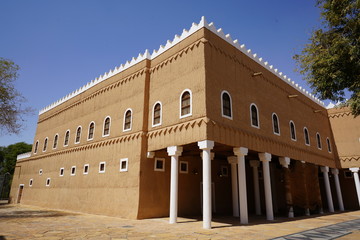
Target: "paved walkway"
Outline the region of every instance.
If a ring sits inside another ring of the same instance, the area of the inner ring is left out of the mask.
[[[37,207],[21,205],[0,205],[0,240],[21,239],[92,239],[96,240],[143,239],[200,239],[210,239],[214,240],[227,239],[336,239],[360,239],[360,211],[338,213],[299,218],[292,220],[278,218],[270,223],[262,218],[249,217],[251,224],[241,226],[236,218],[214,218],[212,224],[214,229],[208,230],[202,229],[202,222],[192,218],[179,218],[179,223],[170,225],[167,218],[161,218],[142,220],[130,220],[119,218],[51,210]]]

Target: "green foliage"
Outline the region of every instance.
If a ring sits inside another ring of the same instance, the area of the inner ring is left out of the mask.
[[[30,152],[32,148],[32,145],[23,142],[19,142],[8,146],[6,147],[0,147],[0,168],[2,168],[0,174],[4,174],[8,172],[12,175],[14,171],[15,165],[16,165],[17,155],[28,152]]]
[[[23,108],[22,104],[25,100],[18,91],[14,88],[14,83],[18,76],[19,66],[12,61],[0,58],[0,132],[11,133],[17,134],[21,129],[22,116],[33,111],[29,108]]]
[[[360,115],[360,0],[318,0],[317,5],[322,9],[323,27],[313,32],[310,42],[305,47],[300,55],[295,55],[294,58],[297,62],[299,68],[299,72],[303,75],[314,91],[321,99],[329,99],[336,102],[345,100],[345,91],[351,92],[351,97],[348,102],[355,116]]]

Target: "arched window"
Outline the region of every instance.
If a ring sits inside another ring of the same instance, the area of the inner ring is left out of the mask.
[[[191,115],[192,113],[192,109],[191,91],[189,90],[184,90],[182,94],[181,95],[180,118],[186,117]]]
[[[127,109],[125,112],[124,117],[124,122],[123,131],[127,131],[131,130],[132,120],[132,111],[131,109]]]
[[[290,124],[290,131],[291,139],[295,141],[296,141],[296,134],[295,125],[293,121],[290,121],[289,126]]]
[[[305,126],[304,128],[304,136],[305,144],[309,146],[310,144],[310,142],[308,130]]]
[[[329,138],[326,138],[327,145],[328,149],[328,152],[331,153],[331,146]]]
[[[65,135],[64,142],[64,146],[68,146],[69,142],[70,130],[67,130]]]
[[[110,117],[106,117],[104,121],[103,130],[103,137],[105,136],[109,136],[110,134],[110,127],[111,121]]]
[[[255,104],[251,104],[250,107],[251,124],[251,126],[258,128],[259,128],[259,120],[258,109],[256,105]]]
[[[82,129],[80,125],[77,129],[76,133],[75,142],[75,143],[79,143],[81,138],[81,129]]]
[[[94,122],[91,122],[89,126],[88,135],[88,140],[92,140],[94,138],[94,134],[95,124]]]
[[[47,149],[48,138],[45,138],[44,142],[43,151],[44,153]]]
[[[232,106],[230,94],[226,91],[223,91],[221,95],[222,114],[222,116],[228,118],[232,119]]]
[[[160,102],[156,102],[153,108],[153,119],[152,126],[157,126],[161,125],[162,115],[162,109],[161,104]]]
[[[38,140],[35,144],[34,150],[34,154],[36,154],[38,149],[39,142]]]
[[[280,135],[280,130],[279,121],[278,117],[276,113],[273,113],[272,116],[273,129],[273,133],[277,135]]]
[[[320,149],[322,149],[321,140],[320,134],[318,133],[316,133],[317,143],[317,147]]]
[[[57,134],[54,136],[53,149],[56,149],[57,148],[58,138],[58,134]]]

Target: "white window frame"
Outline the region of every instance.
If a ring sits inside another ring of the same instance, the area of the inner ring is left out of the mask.
[[[65,171],[63,167],[61,168],[60,168],[59,172],[59,176],[62,177],[64,176]]]
[[[99,173],[105,173],[106,169],[106,162],[100,162],[99,165]],[[105,169],[101,170],[101,166],[103,164],[104,168]]]
[[[308,129],[306,128],[308,127],[304,127],[303,129],[304,137],[304,142],[306,146],[310,146],[311,145],[310,138],[310,134]],[[305,128],[307,130],[308,136],[309,144],[306,143]]]
[[[85,175],[89,174],[89,164],[84,164],[83,171],[83,175]],[[85,170],[87,166],[87,171],[85,171]]]
[[[43,173],[43,169],[39,169],[39,175],[42,175]]]
[[[75,136],[74,144],[79,144],[81,140],[82,130],[82,126],[79,125],[76,129]],[[78,142],[76,141],[78,129],[80,128],[80,137]]]
[[[318,149],[321,150],[322,150],[322,149],[321,134],[320,136],[319,132],[317,132],[316,135],[316,144]],[[319,141],[320,139],[320,148],[319,145]],[[319,140],[318,141],[318,137],[319,135]]]
[[[51,183],[51,178],[47,178],[46,181],[46,187],[49,187]]]
[[[180,95],[179,102],[179,113],[180,119],[185,118],[191,116],[192,116],[192,91],[189,89],[184,89]],[[190,95],[190,112],[188,114],[182,115],[181,114],[181,109],[182,105],[181,107],[182,101],[182,95],[187,91],[188,91]]]
[[[128,158],[124,158],[120,159],[120,166],[119,171],[122,172],[127,172],[128,170]],[[126,162],[126,168],[122,169],[122,163],[125,162]]]
[[[71,169],[70,174],[71,176],[75,176],[76,174],[76,166],[72,166]],[[73,170],[74,168],[74,172],[73,174]]]
[[[292,141],[297,141],[296,126],[294,122],[292,121],[294,120],[290,120],[289,123],[290,137]],[[294,135],[295,138],[292,138],[291,123],[294,125],[294,133],[295,137]]]
[[[37,140],[34,147],[34,152],[33,150],[34,154],[38,154],[37,153],[39,149],[38,150],[39,146],[39,140]]]
[[[273,132],[275,135],[279,136],[281,135],[280,122],[278,115],[274,112],[273,112],[271,116],[272,120],[272,124]],[[274,121],[273,116],[275,115],[277,119],[279,133],[276,133],[275,130]]]
[[[187,174],[188,172],[189,166],[188,161],[179,161],[179,172],[182,173]],[[186,171],[182,171],[181,168],[181,164],[185,164],[186,166]]]
[[[127,108],[124,112],[123,121],[123,132],[127,132],[132,130],[133,114],[133,112],[131,108]],[[130,127],[129,129],[125,129],[125,122],[126,114],[129,110],[131,113],[130,123]]]
[[[162,103],[160,101],[156,101],[158,102],[155,102],[152,108],[152,127],[154,127],[162,125]],[[158,104],[160,104],[160,122],[156,124],[154,124],[154,120],[155,106]]]
[[[233,116],[232,103],[232,98],[229,92],[225,90],[224,89],[221,93],[221,113],[222,117],[227,118],[231,120],[233,120]],[[223,109],[224,111],[223,106],[224,108],[223,101],[223,96],[225,92],[229,97],[230,99],[230,111],[231,115],[230,113],[231,116],[227,116],[223,114]]]
[[[255,128],[260,129],[260,119],[259,110],[256,104],[255,103],[251,103],[250,106],[250,120],[251,126]],[[258,125],[259,126],[253,125],[252,120],[252,109],[251,111],[252,106],[255,106],[257,114]]]
[[[327,149],[329,153],[332,153],[332,148],[331,143],[329,138],[327,137],[326,139]]]
[[[65,132],[63,146],[65,147],[69,146],[70,138],[71,134],[70,129],[66,130]],[[67,133],[68,131],[69,133],[68,143],[65,145],[65,141]]]
[[[46,152],[49,144],[48,145],[49,141],[47,136],[44,140],[44,145],[42,151],[42,152]],[[44,150],[45,145],[45,141],[46,143],[46,147]]]
[[[29,181],[29,187],[32,187],[33,185],[33,181],[32,177]]]
[[[94,121],[91,121],[88,126],[87,139],[87,141],[89,141],[93,140],[95,135],[95,131],[96,125]],[[90,127],[93,122],[94,126],[93,137],[91,138],[89,138]],[[110,122],[111,124],[111,119]]]
[[[165,170],[165,158],[155,158],[154,161],[154,171],[164,172]],[[162,161],[163,163],[163,168],[161,169],[157,168],[157,161]]]
[[[59,142],[59,135],[57,132],[54,136],[54,139],[52,149],[57,149]],[[55,139],[57,135],[57,140],[56,147],[54,147]]]
[[[111,128],[111,121],[112,123],[111,118],[110,116],[106,116],[103,121],[102,136],[103,137],[105,137],[110,136]],[[105,126],[105,122],[108,117],[110,119],[109,128],[109,133],[105,135],[104,134]]]

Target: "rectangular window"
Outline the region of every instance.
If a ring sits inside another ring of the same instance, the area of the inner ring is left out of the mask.
[[[105,173],[105,164],[107,163],[103,162],[100,162],[99,165],[99,173]]]
[[[221,177],[228,177],[228,167],[226,166],[221,166]]]
[[[72,166],[71,169],[71,176],[75,176],[76,172],[76,166]]]
[[[120,159],[120,172],[127,172],[128,170],[128,158],[122,158],[124,159]]]
[[[154,169],[156,171],[165,171],[165,159],[163,158],[155,158],[155,162]]]
[[[64,168],[60,168],[60,171],[59,176],[64,176]]]
[[[344,178],[353,178],[353,173],[349,170],[344,170]]]
[[[89,164],[86,164],[84,165],[83,174],[88,174],[89,172]]]
[[[46,186],[50,186],[50,178],[47,178],[46,182]]]
[[[188,162],[186,161],[180,161],[180,173],[188,173]]]

